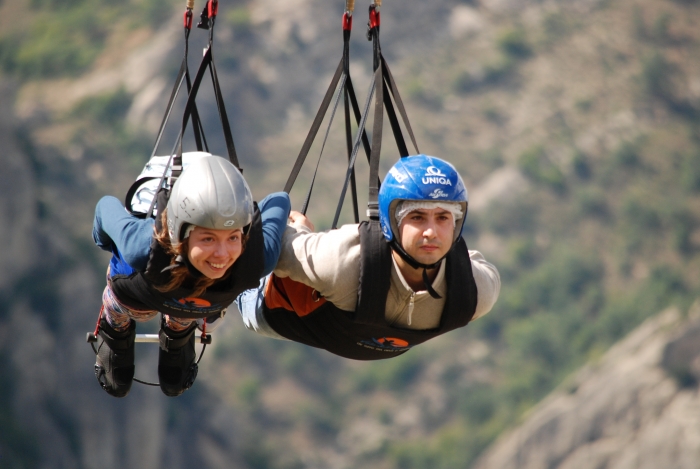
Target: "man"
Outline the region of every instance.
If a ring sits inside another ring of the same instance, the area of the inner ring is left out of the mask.
[[[444,160],[426,155],[416,155],[400,159],[389,171],[379,191],[379,219],[316,234],[310,221],[298,212],[293,212],[283,238],[281,255],[273,274],[262,281],[260,289],[246,292],[237,301],[246,327],[264,335],[291,340],[324,349],[344,357],[363,360],[381,359],[396,356],[429,339],[463,326],[491,311],[500,291],[500,278],[497,270],[477,251],[469,251],[461,236],[468,205],[468,195],[461,178],[453,166]]]

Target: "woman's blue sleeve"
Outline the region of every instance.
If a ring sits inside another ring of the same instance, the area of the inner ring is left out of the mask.
[[[287,192],[278,192],[269,195],[262,200],[258,205],[261,213],[262,225],[264,240],[264,269],[263,276],[269,275],[274,269],[280,256],[282,236],[286,228],[287,223],[291,207],[291,203]]]
[[[154,218],[140,219],[127,212],[125,208],[117,198],[105,195],[98,203],[96,207],[93,229],[93,238],[97,246],[118,256],[119,254],[134,270],[145,271],[149,257],[151,241],[153,237]]]

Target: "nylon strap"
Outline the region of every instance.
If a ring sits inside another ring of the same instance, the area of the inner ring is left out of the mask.
[[[320,127],[326,112],[329,106],[338,83],[343,72],[343,60],[341,59],[334,75],[328,88],[303,145],[288,179],[283,190],[288,193],[290,192],[302,167]]]
[[[187,86],[188,94],[191,89],[191,83],[188,65],[189,34],[190,30],[185,27],[185,47],[184,56],[176,79],[168,101],[164,115],[162,119],[152,153],[151,158],[156,155],[165,128],[173,109],[175,100],[182,86],[183,78],[184,78]],[[203,128],[195,105],[192,115],[193,123],[193,129],[197,151],[202,151],[202,140],[204,144],[208,151],[208,149],[204,135]]]
[[[188,122],[190,118],[196,110],[195,100],[205,73],[209,68],[212,80],[216,99],[230,161],[241,171],[233,143],[233,139],[223,100],[222,94],[213,60],[212,50],[213,34],[213,18],[210,18],[210,40],[193,81],[184,110],[181,128],[172,151],[171,156],[164,170],[159,187],[163,186],[167,173],[168,168],[171,168],[170,186],[172,187],[182,171],[183,136]],[[155,206],[155,197],[149,209],[147,216],[151,217]]]
[[[375,82],[371,80],[370,88],[368,92],[364,109],[355,139],[350,160],[348,164],[345,181],[341,193],[340,200],[344,200],[345,195],[347,191],[347,187],[351,178],[357,154],[362,137],[366,122],[370,105],[371,104],[375,89]],[[338,221],[342,205],[339,204],[334,217],[333,226],[337,226]]]

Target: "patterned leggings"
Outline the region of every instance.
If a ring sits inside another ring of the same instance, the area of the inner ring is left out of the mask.
[[[103,304],[105,317],[110,326],[117,331],[123,331],[128,329],[131,319],[140,322],[145,322],[154,318],[159,312],[155,310],[136,310],[128,308],[119,302],[110,287],[108,283],[103,292],[102,300]],[[167,327],[174,331],[181,331],[187,329],[196,319],[175,318],[168,315],[164,315]]]

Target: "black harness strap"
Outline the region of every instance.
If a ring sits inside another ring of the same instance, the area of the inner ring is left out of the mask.
[[[178,144],[177,153],[173,162],[173,172],[176,172],[176,168],[181,170],[182,138],[188,121],[192,112],[195,107],[195,100],[204,75],[208,68],[211,75],[218,108],[228,152],[229,159],[233,165],[240,169],[229,122],[226,111],[216,69],[213,60],[213,55],[212,51],[214,18],[210,18],[211,23],[210,38],[209,44],[205,52],[192,85],[185,108],[183,118]],[[173,176],[175,179],[179,174]]]
[[[191,82],[188,64],[189,36],[191,31],[192,19],[192,12],[191,8],[187,8],[184,17],[185,46],[184,55],[181,65],[167,104],[165,112],[161,122],[151,157],[155,156],[166,126],[174,106],[174,102],[181,88],[183,80],[186,82],[188,93],[191,89]],[[192,113],[193,125],[193,131],[197,150],[202,152],[202,141],[204,144],[204,148],[208,149],[201,122],[198,112],[195,105]]]
[[[225,140],[230,161],[242,172],[239,164],[229,121],[224,102],[214,61],[213,60],[213,56],[210,57],[210,70],[216,98],[217,106],[224,133]],[[213,34],[213,30],[214,18],[211,18],[212,24],[211,34]],[[193,103],[193,112],[196,112],[196,108]],[[211,49],[212,40],[211,39],[209,49]]]
[[[308,207],[320,163],[330,131],[338,106],[341,93],[344,88],[344,86],[346,75],[341,75],[340,87],[338,90],[327,128],[324,137],[319,154],[310,185],[309,186],[306,196],[302,205],[301,213],[305,215]]]
[[[370,159],[370,146],[362,118],[365,114],[361,113],[359,107],[349,71],[349,42],[352,25],[352,9],[355,7],[348,4],[343,19],[343,36],[344,42],[343,55],[324,97],[307,136],[293,167],[284,189],[286,193],[290,191],[303,165],[327,112],[336,90],[338,91],[332,113],[314,173],[302,207],[302,213],[306,212],[327,137],[342,93],[344,106],[346,145],[348,159],[349,179],[352,188],[353,210],[355,221],[359,222],[356,185],[354,170],[354,163],[357,149],[357,145],[353,145],[350,105],[359,128],[358,135],[363,144],[368,160]],[[347,182],[341,193],[332,227],[337,227],[339,215],[342,208],[346,193]]]
[[[379,223],[373,219],[369,221],[361,223],[359,229],[361,244],[360,270],[361,276],[358,291],[358,302],[355,315],[355,321],[364,324],[375,324],[380,317],[382,322],[380,325],[385,325],[384,314],[378,315],[377,311],[384,311],[386,306],[386,294],[390,287],[392,265],[391,250],[384,248],[385,241]]]
[[[303,165],[327,111],[338,83],[343,73],[343,61],[342,58],[339,64],[324,97],[320,107],[317,113],[307,136],[283,190],[289,194]]]
[[[159,146],[166,126],[172,112],[174,105],[176,99],[182,86],[183,80],[185,81],[189,95],[192,87],[188,64],[189,39],[192,23],[192,8],[188,6],[184,14],[183,22],[184,24],[185,46],[183,59],[165,110],[151,155],[152,159],[156,154]],[[125,208],[133,215],[140,218],[151,217],[155,206],[152,202],[146,214],[142,213],[134,212],[132,208],[132,200],[135,194],[142,185],[147,182],[159,178],[153,177],[138,179],[131,185],[126,194],[125,199]],[[197,151],[201,151],[204,149],[208,152],[208,146],[199,114],[195,103],[192,109],[192,116],[193,130]],[[172,155],[178,144],[177,141],[174,147],[170,154]],[[161,186],[165,177],[161,178]],[[181,137],[179,134],[178,141]]]
[[[241,171],[234,145],[229,122],[224,105],[222,93],[213,60],[212,50],[215,19],[218,9],[218,0],[209,0],[202,13],[202,20],[207,16],[206,29],[210,29],[208,46],[190,88],[187,101],[185,107],[180,131],[170,154],[170,158],[160,179],[159,187],[163,187],[168,168],[171,168],[171,175],[169,179],[169,184],[171,188],[182,171],[182,146],[184,133],[190,117],[197,115],[195,100],[204,75],[207,69],[210,69],[216,99],[228,152],[229,160]],[[155,196],[146,215],[151,218],[156,202]],[[202,22],[197,26],[202,28]]]
[[[402,117],[403,122],[410,137],[417,154],[420,154],[416,140],[413,132],[402,100],[392,74],[386,61],[382,55],[382,64],[384,69],[383,72],[385,76],[385,80],[388,79],[387,84],[390,92]]]

